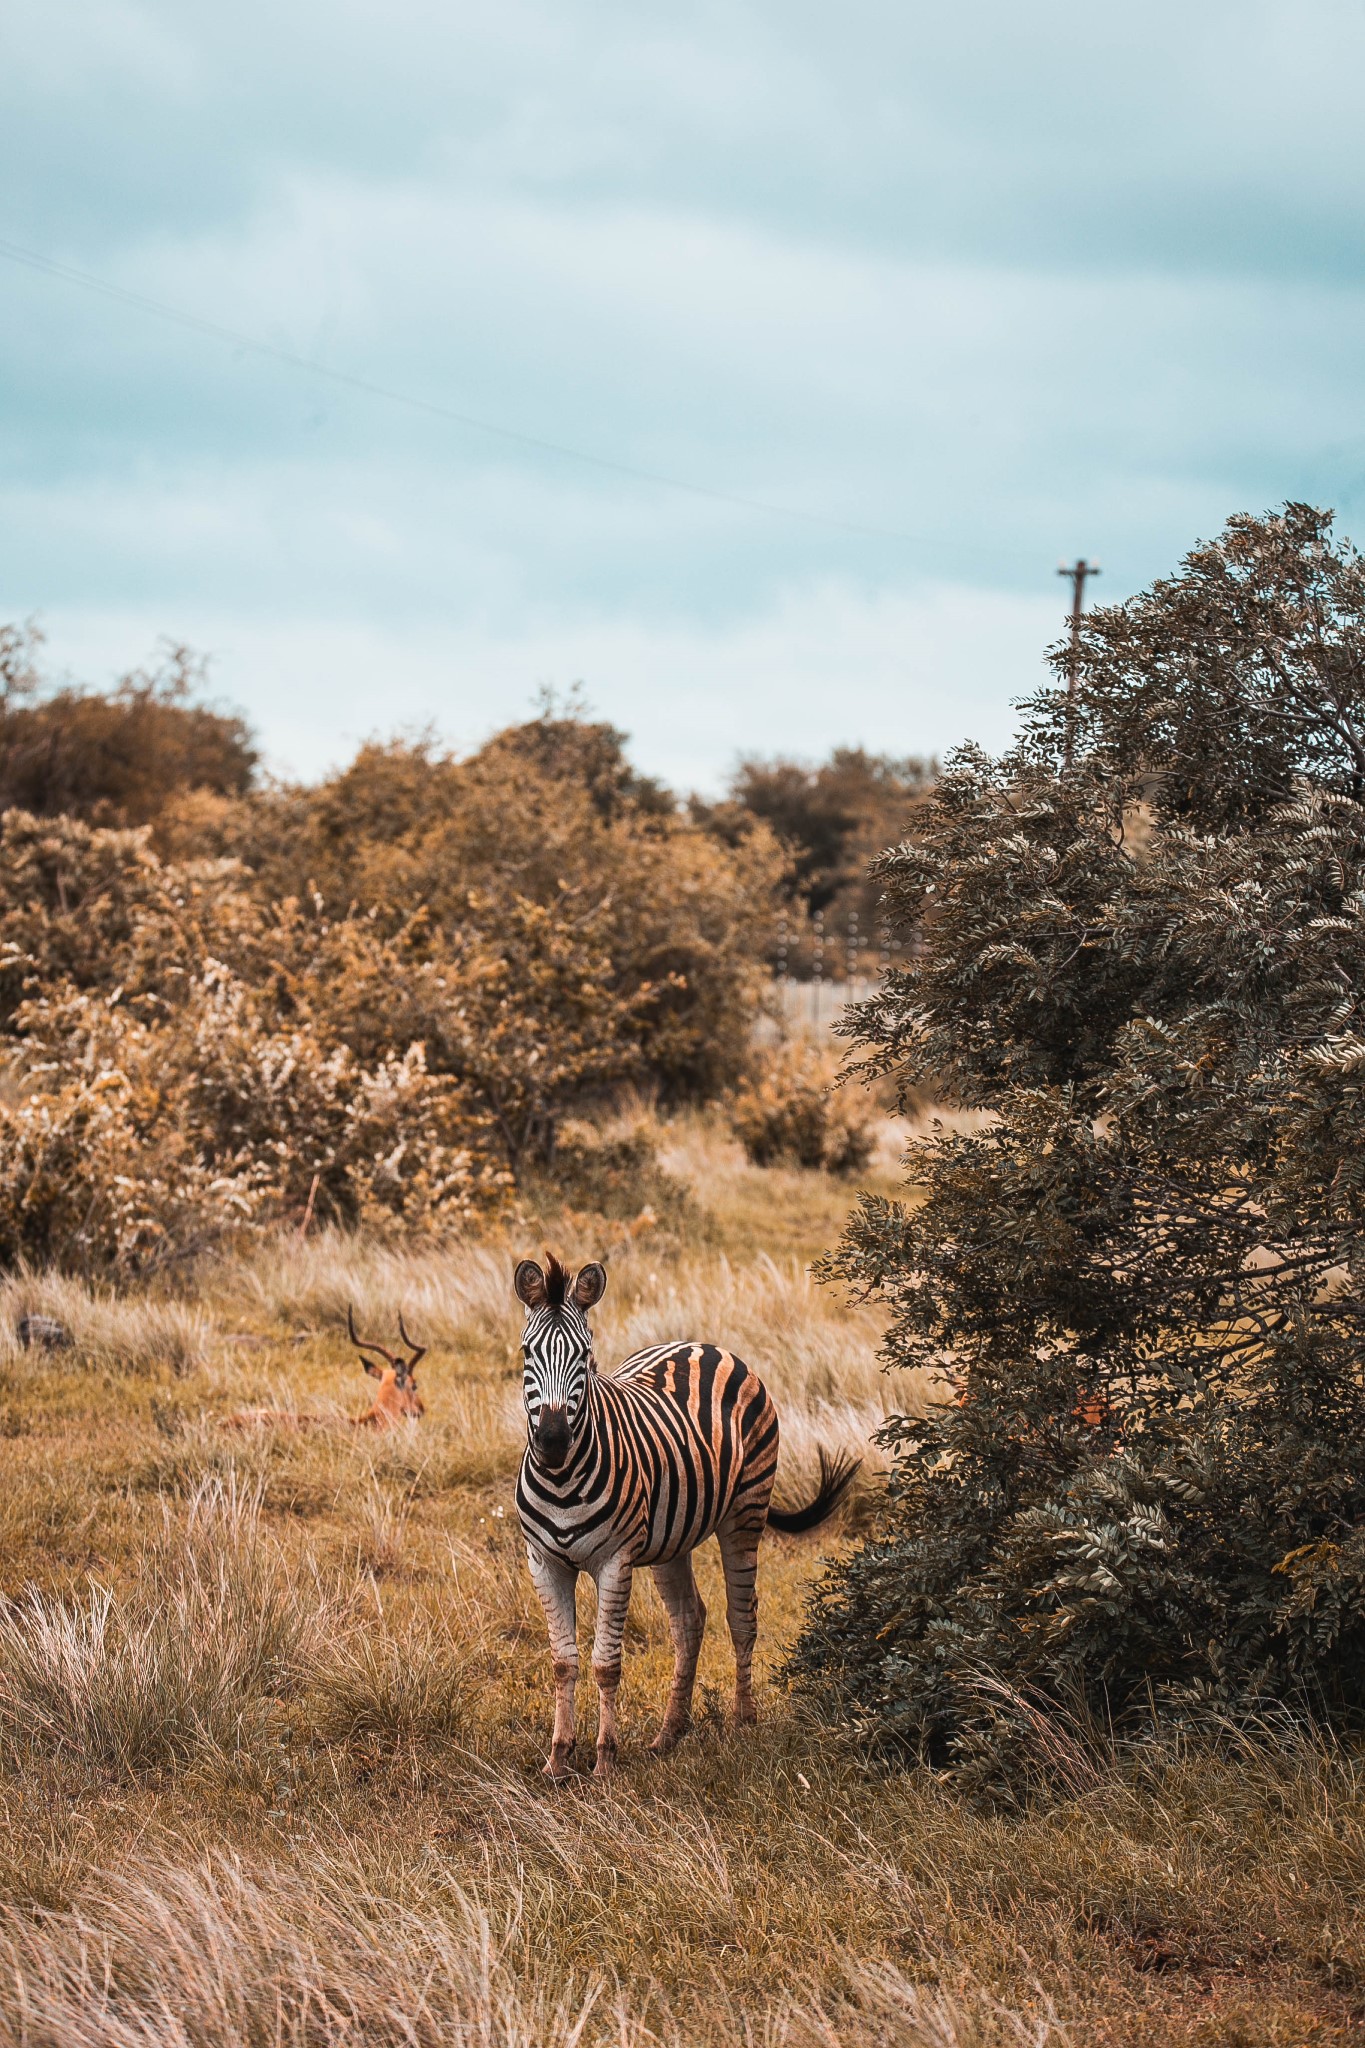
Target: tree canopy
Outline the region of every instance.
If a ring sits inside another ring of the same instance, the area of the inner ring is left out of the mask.
[[[1075,699],[1061,681],[1027,704],[1021,742],[999,762],[969,749],[953,757],[908,842],[875,863],[891,915],[922,933],[922,957],[852,1016],[867,1069],[985,1115],[941,1128],[911,1147],[907,1201],[864,1199],[827,1272],[891,1308],[888,1362],[938,1371],[950,1397],[927,1415],[890,1421],[896,1468],[882,1528],[824,1584],[795,1657],[797,1673],[876,1731],[990,1784],[1011,1784],[1039,1744],[1040,1715],[1232,1711],[1273,1698],[1343,1715],[1365,1706],[1365,1160],[1359,1140],[1365,1103],[1365,569],[1322,512],[1293,504],[1274,517],[1240,517],[1153,589],[1085,621]]]
[[[244,720],[194,700],[203,669],[186,648],[173,646],[153,669],[130,673],[110,693],[100,693],[71,686],[42,691],[35,658],[42,639],[34,630],[0,627],[0,813],[12,808],[43,816],[68,815],[107,826],[137,826],[156,822],[170,798],[195,789],[223,796],[243,796],[253,784],[258,756]]]

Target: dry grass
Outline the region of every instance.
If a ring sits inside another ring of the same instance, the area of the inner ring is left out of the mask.
[[[1224,1756],[1085,1757],[1070,1797],[1009,1818],[969,1810],[940,1779],[878,1770],[843,1733],[809,1726],[771,1678],[819,1565],[821,1541],[772,1538],[764,1550],[760,1729],[738,1741],[725,1723],[730,1670],[715,1555],[698,1559],[711,1615],[695,1733],[666,1763],[645,1757],[672,1664],[661,1607],[642,1582],[628,1626],[621,1777],[606,1794],[586,1780],[552,1792],[538,1775],[549,1718],[548,1659],[509,1504],[521,1430],[507,1242],[413,1256],[321,1238],[215,1273],[197,1303],[119,1302],[35,1278],[10,1284],[3,1313],[56,1312],[78,1336],[69,1352],[2,1355],[5,1476],[0,1498],[0,1971],[0,2046],[464,2043],[563,2048],[892,2048],[1152,2048],[1172,2042],[1285,2048],[1358,2039],[1365,2013],[1365,1768],[1352,1751],[1250,1742]],[[731,1341],[771,1382],[784,1415],[784,1487],[799,1489],[816,1440],[855,1442],[895,1396],[875,1371],[876,1319],[810,1287],[801,1263],[831,1237],[851,1192],[813,1175],[757,1173],[702,1124],[668,1134],[712,1221],[693,1245],[637,1234],[618,1249],[600,1323],[604,1357],[676,1333]],[[372,1330],[402,1308],[434,1348],[421,1373],[428,1419],[379,1438],[349,1431],[226,1433],[216,1418],[253,1400],[342,1416],[366,1405],[366,1383],[342,1335],[347,1298]],[[601,1246],[573,1224],[561,1247],[580,1256]]]
[[[32,1361],[15,1332],[20,1319],[31,1314],[51,1318],[62,1324],[71,1337],[76,1360],[91,1369],[125,1372],[188,1374],[204,1364],[210,1341],[211,1324],[201,1307],[171,1299],[121,1298],[106,1288],[92,1289],[79,1281],[52,1274],[21,1274],[0,1280],[0,1372],[13,1372]]]

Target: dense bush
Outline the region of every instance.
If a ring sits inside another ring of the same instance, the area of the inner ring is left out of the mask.
[[[11,1102],[0,1107],[0,1266],[27,1260],[82,1270],[146,1270],[253,1227],[302,1210],[310,1196],[318,1218],[382,1229],[431,1230],[461,1224],[496,1203],[508,1180],[489,1133],[457,1082],[429,1074],[418,1042],[363,1067],[351,1051],[305,1027],[276,1029],[258,997],[222,966],[213,963],[171,1009],[155,1000],[70,993],[32,1000],[15,1013],[20,1048],[9,1069]]]
[[[523,990],[543,989],[540,1021],[578,1019],[601,1042],[600,1020],[588,1023],[584,1007],[611,1006],[613,1058],[582,1083],[604,1087],[627,1077],[651,1083],[666,1101],[712,1096],[737,1076],[767,968],[783,854],[766,828],[756,826],[731,847],[701,828],[626,764],[619,732],[548,715],[502,733],[466,761],[411,743],[365,747],[347,771],[314,789],[273,792],[247,804],[183,806],[176,827],[182,852],[231,854],[246,863],[256,892],[272,900],[317,898],[331,917],[363,903],[386,929],[405,923],[420,905],[434,931],[506,963]],[[502,1107],[515,1149],[544,1154],[551,1133],[534,1102]],[[460,1059],[470,1058],[503,1002],[495,978],[471,1016]],[[429,1042],[434,1067],[444,1056]]]
[[[1337,1717],[1365,1705],[1365,1151],[1365,1018],[1365,568],[1319,513],[1293,505],[1279,518],[1240,518],[1151,591],[1086,621],[1078,696],[1048,690],[1028,707],[1024,740],[1002,763],[965,751],[952,761],[913,844],[884,855],[878,870],[897,920],[925,925],[927,954],[857,1015],[870,1066],[909,1090],[929,1079],[993,1116],[984,1129],[924,1139],[910,1171],[928,1198],[916,1206],[865,1198],[829,1271],[890,1308],[889,1362],[950,1371],[957,1402],[887,1426],[897,1463],[883,1529],[825,1583],[796,1654],[796,1670],[880,1736],[908,1744],[985,1784],[1017,1781],[1043,1709],[1110,1718],[1291,1699]]]
[[[874,1112],[862,1093],[839,1085],[839,1062],[810,1039],[797,1036],[754,1050],[745,1079],[727,1101],[729,1124],[753,1163],[763,1167],[780,1164],[826,1170],[838,1174],[855,1174],[868,1164],[874,1145]]]
[[[72,815],[105,825],[156,823],[173,794],[194,790],[239,797],[251,786],[257,757],[243,720],[194,702],[192,690],[201,679],[201,668],[185,648],[172,648],[157,669],[132,673],[109,695],[69,687],[40,693],[35,658],[40,639],[35,633],[0,627],[0,811],[16,807],[43,816]]]
[[[762,831],[731,850],[681,816],[655,785],[632,775],[613,729],[548,717],[500,735],[467,763],[419,746],[367,747],[347,772],[316,789],[225,795],[201,789],[166,810],[157,832],[176,857],[158,858],[150,834],[7,810],[0,822],[0,1263],[28,1256],[78,1268],[141,1267],[291,1214],[392,1228],[443,1229],[503,1203],[509,1186],[572,1171],[572,1148],[559,1147],[560,1124],[632,1081],[652,1085],[666,1100],[713,1096],[738,1074],[765,979],[763,956],[782,855]]]

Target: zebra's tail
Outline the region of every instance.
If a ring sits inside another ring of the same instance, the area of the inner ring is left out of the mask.
[[[819,1451],[820,1485],[813,1499],[803,1507],[791,1510],[769,1509],[768,1526],[782,1533],[799,1534],[818,1527],[830,1517],[846,1493],[863,1462],[861,1458],[844,1452],[831,1457],[822,1446]]]

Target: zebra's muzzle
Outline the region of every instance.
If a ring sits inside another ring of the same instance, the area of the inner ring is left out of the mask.
[[[543,1409],[534,1431],[532,1440],[537,1460],[549,1469],[561,1467],[568,1459],[571,1442],[571,1434],[567,1416],[563,1408]]]

